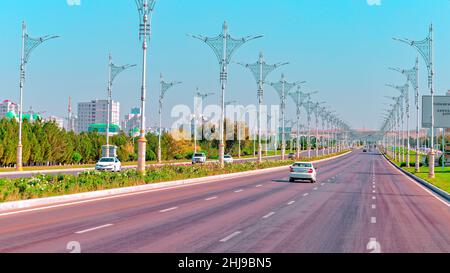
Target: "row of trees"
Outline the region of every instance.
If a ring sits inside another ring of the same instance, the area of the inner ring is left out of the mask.
[[[54,122],[46,122],[38,121],[30,123],[26,119],[23,124],[23,161],[25,166],[29,166],[83,164],[95,163],[101,156],[101,146],[106,144],[105,136],[96,132],[78,134],[61,129]],[[18,140],[18,124],[14,120],[2,119],[0,122],[0,166],[5,167],[13,167],[16,163],[16,152]],[[177,141],[169,134],[162,135],[162,156],[163,160],[173,160],[177,159],[190,158],[193,152],[193,143],[190,141]],[[123,162],[133,161],[137,160],[137,143],[136,138],[130,137],[123,132],[111,138],[111,144],[117,146],[118,158]],[[158,136],[150,133],[146,137],[148,142],[147,149],[147,160],[150,161],[156,160],[158,140]],[[199,148],[212,158],[217,157],[218,153],[218,141],[211,141],[203,140],[199,142]],[[247,155],[253,153],[253,142],[249,140],[242,141],[242,154]],[[237,141],[229,141],[227,144],[227,151],[236,155],[238,150]]]

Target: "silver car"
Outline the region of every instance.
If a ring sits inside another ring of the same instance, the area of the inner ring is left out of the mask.
[[[95,170],[101,171],[105,171],[120,172],[122,167],[121,164],[121,163],[118,158],[112,157],[102,157],[97,163],[95,167]]]
[[[204,153],[194,153],[193,157],[192,158],[192,164],[202,164],[206,163],[206,154]]]
[[[308,162],[297,162],[290,166],[290,171],[289,182],[293,182],[297,180],[304,180],[311,181],[311,183],[316,183],[317,181],[317,173],[316,169],[312,163]]]

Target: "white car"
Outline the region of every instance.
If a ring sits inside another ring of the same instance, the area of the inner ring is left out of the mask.
[[[95,167],[96,170],[101,171],[105,171],[120,172],[121,170],[121,163],[118,158],[112,157],[102,157],[97,163]]]
[[[290,182],[294,182],[297,180],[307,180],[312,182],[310,183],[316,183],[317,181],[317,173],[316,169],[312,163],[308,162],[297,162],[290,166],[290,173],[289,180]]]
[[[225,155],[224,158],[224,163],[231,164],[233,164],[234,160],[232,156],[230,155]]]
[[[202,164],[206,163],[206,154],[204,153],[194,153],[193,157],[192,158],[192,164],[196,164],[198,163]]]

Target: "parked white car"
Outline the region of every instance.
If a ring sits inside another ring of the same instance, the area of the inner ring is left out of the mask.
[[[295,162],[290,168],[290,173],[289,180],[290,182],[294,182],[297,180],[307,180],[312,182],[310,183],[316,183],[317,181],[317,173],[316,169],[312,163],[308,162]]]
[[[232,156],[230,155],[225,155],[224,158],[224,162],[228,164],[233,164],[234,160]]]
[[[97,163],[95,167],[96,170],[101,171],[105,171],[120,172],[122,168],[121,166],[121,162],[117,158],[113,157],[102,157]]]
[[[202,164],[206,163],[207,157],[206,159],[206,154],[204,153],[194,153],[193,157],[192,158],[192,164],[198,164],[196,163]]]

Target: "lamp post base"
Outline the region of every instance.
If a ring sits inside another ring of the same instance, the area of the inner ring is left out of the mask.
[[[284,145],[282,145],[281,150],[281,160],[285,160],[286,154],[286,146]]]
[[[419,153],[420,152],[416,151],[415,160],[415,171],[416,173],[420,172],[420,164]]]
[[[138,141],[138,165],[137,170],[141,175],[145,175],[146,169],[146,147],[147,141],[145,137],[141,137]]]
[[[435,179],[435,154],[434,150],[431,150],[429,154],[428,153],[429,159],[429,175],[428,177],[433,179],[434,177]]]
[[[221,167],[224,167],[224,151],[225,145],[223,144],[219,144],[219,163]]]
[[[19,172],[23,171],[22,154],[22,147],[23,147],[22,145],[18,145],[17,150],[17,158],[16,171],[20,171]]]

